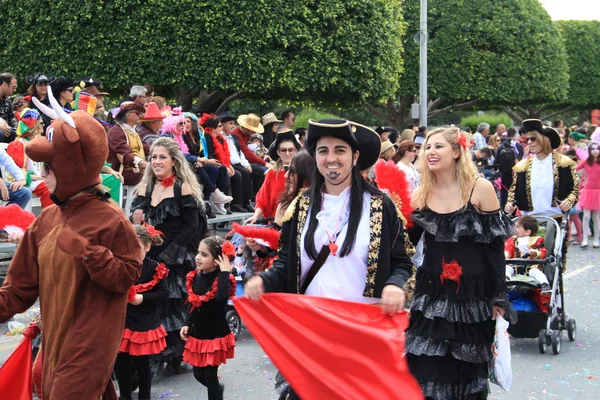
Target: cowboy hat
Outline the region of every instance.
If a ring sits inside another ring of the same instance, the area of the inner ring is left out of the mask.
[[[144,106],[136,102],[130,101],[125,101],[117,108],[113,110],[112,109],[113,118],[118,119],[123,115],[128,112],[133,110],[137,111],[141,114],[139,115],[144,114],[145,110]]]
[[[260,117],[255,114],[251,113],[249,114],[244,114],[239,116],[237,120],[238,125],[253,132],[262,134],[264,132],[264,128],[260,121],[261,121]]]
[[[157,104],[154,102],[150,102],[145,112],[141,118],[140,119],[141,122],[147,121],[155,121],[164,119],[165,117],[158,108]]]
[[[293,143],[297,150],[301,150],[301,144],[297,140],[293,130],[289,129],[284,129],[276,134],[275,140],[269,148],[269,154],[270,158],[276,161],[279,159],[279,152],[278,154],[279,145],[284,141],[290,141]]]
[[[522,121],[522,125],[526,132],[537,132],[549,138],[552,149],[558,148],[561,144],[561,139],[559,134],[554,128],[544,125],[541,120],[537,119],[528,119]]]
[[[265,126],[271,123],[273,123],[278,122],[276,123],[280,123],[284,122],[280,120],[276,117],[275,113],[271,112],[266,114],[262,117],[262,125]]]

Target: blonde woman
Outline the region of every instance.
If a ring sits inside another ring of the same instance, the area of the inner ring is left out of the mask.
[[[492,151],[492,157],[496,158],[497,151],[502,141],[501,136],[496,133],[495,133],[488,138],[488,146]]]
[[[468,140],[458,128],[440,128],[428,133],[418,159],[418,168],[421,172],[421,183],[413,196],[415,228],[410,237],[419,238],[423,232],[426,249],[423,262],[416,275],[416,289],[411,309],[410,324],[407,334],[406,348],[409,366],[421,385],[425,397],[433,399],[452,399],[486,398],[488,391],[488,363],[492,357],[491,346],[493,341],[496,313],[503,315],[510,304],[506,295],[503,242],[512,232],[512,223],[502,213],[492,184],[484,179],[479,179],[468,148]]]
[[[195,269],[195,257],[200,240],[204,237],[207,224],[203,206],[201,189],[177,142],[170,138],[162,137],[155,141],[151,148],[150,167],[146,169],[136,190],[137,196],[132,203],[132,211],[139,209],[144,212],[146,221],[164,234],[164,240],[162,246],[154,246],[148,253],[148,257],[166,265],[170,271],[167,280],[169,291],[169,298],[164,302],[159,304],[161,323],[169,335],[167,339],[168,347],[162,354],[169,359],[169,365],[175,373],[182,373],[181,358],[184,348],[184,343],[179,336],[179,330],[184,326],[187,310],[184,303],[186,298],[185,279],[187,273]]]

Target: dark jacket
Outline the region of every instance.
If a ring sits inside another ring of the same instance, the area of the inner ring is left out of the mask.
[[[412,274],[412,263],[407,253],[408,240],[394,204],[387,196],[372,195],[371,199],[370,232],[371,237],[367,272],[363,296],[380,298],[384,286],[391,284],[402,288],[404,284]],[[264,282],[265,292],[276,292],[299,293],[300,259],[297,238],[301,233],[308,216],[309,196],[305,194],[298,197],[289,207],[286,217],[291,218],[285,221],[282,228],[278,257],[268,271],[260,274]]]
[[[579,196],[579,177],[575,170],[575,162],[569,158],[561,154],[553,153],[554,184],[553,206],[558,206],[559,203],[566,199],[573,206],[577,203]],[[518,206],[521,211],[532,211],[531,186],[531,174],[533,157],[529,157],[521,161],[513,168],[514,173],[514,179],[508,197],[508,203]]]

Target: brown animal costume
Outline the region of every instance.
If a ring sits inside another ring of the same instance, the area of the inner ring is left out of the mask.
[[[128,290],[139,276],[142,263],[140,247],[133,228],[118,207],[108,202],[93,186],[100,184],[100,172],[108,153],[107,137],[101,124],[84,111],[76,111],[67,115],[53,97],[49,87],[49,96],[53,109],[37,105],[45,113],[54,119],[45,136],[34,139],[27,147],[27,155],[33,160],[46,163],[56,176],[57,185],[52,197],[57,205],[48,207],[26,231],[16,251],[3,286],[0,290],[0,321],[4,322],[16,313],[23,312],[33,304],[39,295],[42,315],[43,340],[42,344],[43,358],[42,396],[44,400],[60,400],[117,399],[110,378],[124,327]]]

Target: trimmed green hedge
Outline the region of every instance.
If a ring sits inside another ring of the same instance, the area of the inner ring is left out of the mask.
[[[462,128],[467,126],[471,128],[473,133],[475,132],[479,124],[484,122],[490,124],[490,129],[491,133],[495,133],[495,129],[498,124],[504,124],[508,128],[511,124],[511,118],[507,114],[504,113],[494,114],[473,115],[466,117],[462,118],[460,125]]]

